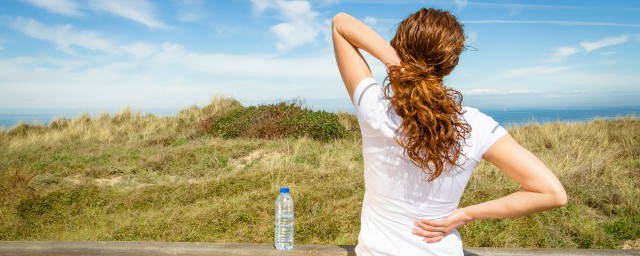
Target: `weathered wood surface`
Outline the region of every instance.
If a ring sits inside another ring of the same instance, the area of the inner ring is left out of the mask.
[[[30,256],[35,255],[68,255],[72,256],[81,255],[122,255],[126,256],[141,255],[235,255],[316,255],[320,256],[329,255],[355,255],[354,246],[350,245],[295,245],[292,251],[277,251],[272,244],[253,244],[243,243],[239,244],[225,243],[170,242],[124,241],[0,241],[0,255]],[[640,250],[606,250],[584,249],[540,249],[518,248],[465,248],[465,255],[480,255],[484,256],[511,255],[519,256],[532,255],[589,255],[618,256],[623,255],[640,256]]]

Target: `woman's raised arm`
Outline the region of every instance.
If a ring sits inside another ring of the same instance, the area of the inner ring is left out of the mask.
[[[332,36],[336,60],[341,76],[352,101],[356,84],[365,78],[372,76],[370,68],[358,49],[363,49],[383,63],[387,67],[400,64],[400,59],[395,51],[390,44],[368,26],[357,19],[345,13],[339,13],[332,18]]]

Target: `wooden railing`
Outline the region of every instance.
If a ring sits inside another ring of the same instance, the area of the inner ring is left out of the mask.
[[[290,251],[277,251],[272,244],[250,244],[244,243],[238,244],[185,242],[117,241],[0,241],[0,255],[14,255],[18,256],[47,255],[55,256],[60,255],[103,255],[107,256],[116,255],[130,256],[135,255],[253,255],[316,255],[320,256],[337,255],[355,255],[354,246],[350,245],[294,245],[294,249]],[[583,249],[501,248],[465,248],[465,255],[480,255],[484,256],[495,255],[512,255],[516,256],[535,255],[599,255],[610,256],[629,255],[640,256],[640,250],[617,250]]]

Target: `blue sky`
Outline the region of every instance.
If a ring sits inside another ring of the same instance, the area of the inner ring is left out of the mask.
[[[137,109],[162,108],[176,109],[207,104],[213,95],[227,95],[249,105],[303,97],[314,108],[351,111],[351,105],[335,64],[330,36],[330,20],[337,12],[347,12],[371,26],[389,41],[398,23],[405,17],[423,6],[450,10],[464,25],[468,45],[476,49],[463,52],[458,66],[445,80],[445,84],[462,92],[465,105],[483,108],[556,107],[640,105],[640,1],[544,1],[454,0],[448,1],[374,0],[327,0],[307,1],[263,0],[231,1],[167,0],[163,1],[131,0],[4,0],[0,5],[0,108],[122,108],[127,105]],[[375,78],[381,82],[385,78],[384,66],[366,53]]]

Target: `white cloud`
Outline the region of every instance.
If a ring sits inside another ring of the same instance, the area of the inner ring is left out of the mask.
[[[551,61],[554,62],[559,62],[563,61],[568,57],[577,53],[581,51],[577,48],[573,47],[560,47],[555,49],[551,56]]]
[[[205,2],[202,0],[176,0],[176,4],[178,5],[178,15],[177,19],[182,22],[196,22],[202,20],[206,16],[205,7]]]
[[[332,56],[323,56],[300,58],[281,58],[265,55],[257,55],[253,54],[239,55],[218,53],[210,54],[206,54],[188,51],[184,46],[172,43],[164,43],[159,47],[160,51],[153,56],[152,61],[156,64],[179,64],[191,71],[202,72],[217,77],[274,78],[282,78],[286,79],[293,78],[326,78],[336,74],[337,70]]]
[[[319,34],[321,33],[322,27],[316,20],[318,13],[312,10],[311,5],[308,0],[296,0],[292,1],[278,0],[264,1],[266,0],[252,0],[254,11],[259,14],[270,8],[275,9],[280,14],[280,18],[285,21],[271,27],[271,32],[279,39],[275,46],[281,51],[287,51],[296,47],[309,43],[313,43]]]
[[[51,12],[69,16],[79,16],[83,15],[81,11],[78,10],[78,6],[75,1],[67,0],[22,0],[27,3],[47,10]]]
[[[318,30],[312,27],[305,23],[280,23],[270,29],[278,38],[279,40],[276,45],[277,49],[283,51],[287,51],[300,45],[308,43],[313,42],[318,35]]]
[[[16,18],[11,25],[13,28],[30,37],[54,43],[57,49],[64,52],[72,54],[75,53],[73,46],[81,47],[86,49],[111,53],[115,53],[118,51],[111,41],[103,38],[97,33],[90,31],[81,31],[76,29],[71,25],[46,25],[32,19]]]
[[[629,35],[622,35],[624,36],[612,37],[607,37],[599,40],[593,41],[586,41],[580,42],[580,47],[572,46],[568,46],[556,48],[551,55],[550,62],[560,62],[564,61],[568,57],[574,55],[578,53],[583,52],[589,53],[595,50],[602,48],[616,45],[624,43],[629,40]],[[610,55],[614,53],[613,51],[609,51],[602,54],[604,56]]]
[[[228,38],[232,36],[238,35],[242,35],[246,33],[251,33],[247,31],[247,28],[240,25],[222,24],[218,24],[213,28],[217,35],[224,38]]]
[[[24,57],[0,59],[0,107],[122,107],[130,103],[137,107],[184,107],[194,104],[206,103],[213,94],[224,94],[245,102],[251,102],[299,96],[306,98],[343,98],[348,102],[346,91],[342,83],[332,55],[327,52],[316,56],[283,58],[266,55],[244,54],[204,53],[189,51],[185,46],[173,43],[154,44],[143,42],[137,42],[118,47],[123,54],[115,55],[108,58],[101,56],[85,56],[79,55],[61,58],[39,57]]]
[[[464,94],[469,95],[484,95],[505,94],[530,94],[537,93],[539,92],[535,90],[521,89],[509,89],[503,90],[505,89],[484,88],[473,88],[475,89],[462,90],[460,91]]]
[[[622,27],[631,27],[640,28],[640,24],[626,23],[595,22],[573,21],[551,20],[462,20],[461,22],[465,24],[547,24],[554,25],[577,26],[599,26]]]
[[[618,91],[639,93],[638,81],[640,81],[640,73],[610,72],[595,65],[593,68],[597,68],[600,72],[593,72],[592,68],[566,67],[560,67],[544,66],[529,68],[523,68],[516,72],[519,77],[504,77],[504,75],[494,75],[490,73],[485,75],[477,76],[473,78],[454,82],[469,88],[489,88],[498,90],[506,90],[500,88],[516,88],[536,90],[542,93],[555,92],[561,90],[587,90],[603,92],[609,92]],[[604,65],[607,63],[600,63],[593,61],[599,65]],[[488,91],[484,93],[489,93],[492,91]]]
[[[341,1],[339,0],[317,0],[319,1],[321,5],[326,6],[334,4],[337,4]]]
[[[563,66],[551,66],[541,65],[543,66],[538,66],[522,68],[510,69],[505,71],[500,77],[506,79],[523,78],[542,75],[546,75],[563,71],[569,69],[569,67]]]
[[[453,0],[455,5],[456,5],[458,9],[461,9],[467,6],[468,2],[467,0]]]
[[[253,10],[256,14],[260,14],[262,13],[273,5],[273,4],[272,0],[251,0],[252,6],[253,6]]]
[[[478,38],[478,33],[474,31],[468,31],[466,34],[467,37],[466,40],[465,44],[472,44],[476,42],[477,42]]]
[[[374,17],[368,16],[366,16],[363,21],[363,23],[367,24],[369,26],[374,26],[378,24],[378,19]]]
[[[584,48],[586,52],[590,52],[604,47],[612,46],[622,44],[628,41],[629,37],[628,35],[621,35],[623,36],[613,37],[608,37],[600,40],[594,41],[589,41],[581,42],[580,45]]]
[[[595,63],[597,63],[601,65],[610,66],[618,64],[620,62],[613,60],[600,60]]]
[[[153,4],[146,0],[125,1],[105,0],[94,0],[90,2],[91,7],[97,10],[106,12],[127,19],[140,23],[151,28],[168,28],[170,27],[154,17],[155,8]]]
[[[152,44],[141,42],[136,42],[138,43],[134,43],[122,46],[121,49],[135,58],[142,58],[150,56],[155,53],[157,52],[158,48],[157,46]]]
[[[579,87],[580,89],[584,89],[604,91],[614,91],[618,90],[632,92],[638,92],[638,81],[640,81],[640,73],[617,73],[602,71],[604,72],[574,71],[569,72],[560,72],[552,75],[544,80],[551,81],[557,85],[562,85],[567,88],[574,87]]]

